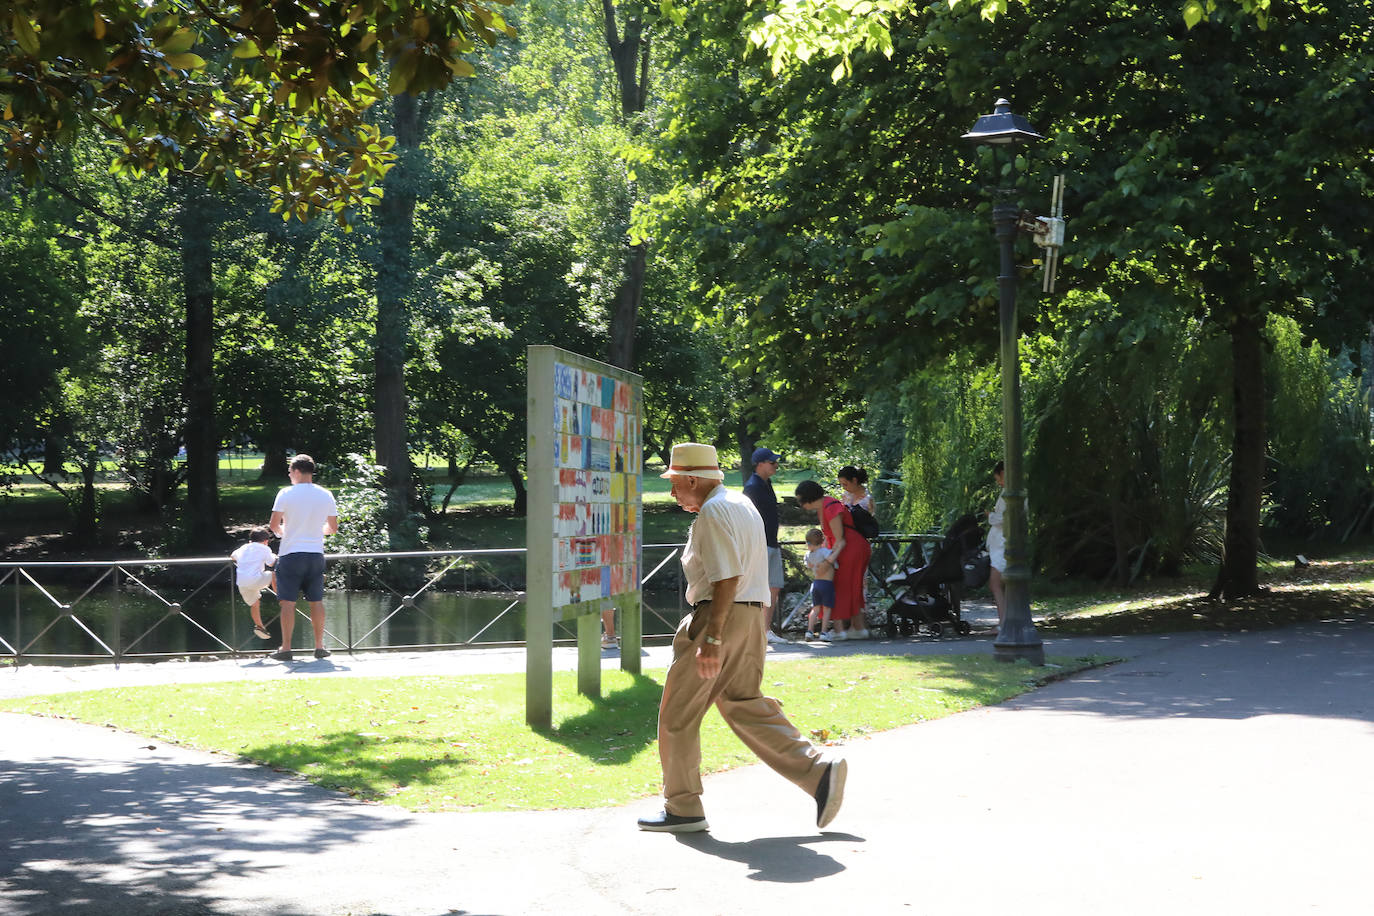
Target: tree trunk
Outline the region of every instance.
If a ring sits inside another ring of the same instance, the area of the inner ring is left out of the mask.
[[[276,481],[287,481],[289,474],[289,464],[286,453],[287,447],[286,442],[271,440],[266,440],[260,443],[263,453],[263,459],[260,472],[259,481],[265,482]]]
[[[737,443],[739,450],[739,464],[742,484],[747,482],[753,472],[753,467],[751,461],[753,451],[758,447],[755,437],[749,430],[747,422],[741,417],[738,423],[737,434]]]
[[[1265,390],[1263,364],[1262,315],[1237,318],[1229,327],[1233,365],[1233,413],[1234,431],[1223,559],[1212,596],[1232,601],[1258,592],[1259,527],[1266,444]]]
[[[66,446],[65,441],[62,437],[50,434],[44,437],[44,458],[42,474],[46,476],[53,476],[63,473]]]
[[[617,289],[614,310],[609,331],[608,363],[631,371],[634,366],[634,346],[637,329],[637,318],[642,302],[647,253],[645,244],[629,245],[626,261],[626,275]]]
[[[650,59],[650,41],[644,34],[643,21],[639,15],[633,15],[626,21],[623,40],[619,34],[614,0],[603,0],[604,29],[607,45],[616,73],[620,94],[622,117],[632,137],[639,132],[638,117],[644,110],[647,93],[648,71]],[[627,245],[625,276],[617,290],[609,332],[608,363],[625,369],[633,369],[637,318],[642,303],[647,255],[645,244]],[[628,188],[628,197],[624,221],[628,230],[635,192],[632,182]]]
[[[185,337],[186,373],[184,385],[187,500],[185,510],[186,546],[198,549],[217,549],[223,546],[226,536],[219,514],[217,477],[219,452],[219,441],[215,431],[215,398],[213,369],[214,319],[213,265],[211,248],[212,234],[204,193],[189,181],[182,184],[183,195],[179,212],[180,248],[185,306]]]
[[[527,510],[527,492],[524,478],[517,465],[511,464],[504,469],[512,485],[515,494],[514,505],[514,514],[518,517],[523,517]]]
[[[375,369],[374,430],[377,463],[386,469],[384,480],[387,505],[385,515],[389,530],[398,533],[409,510],[411,491],[411,469],[408,450],[405,364],[408,350],[409,320],[407,300],[409,295],[416,198],[414,186],[415,157],[419,141],[419,122],[415,97],[408,93],[394,97],[394,133],[400,158],[385,179],[385,195],[377,208],[379,251],[376,286],[377,320],[374,348]]]
[[[100,461],[98,448],[92,447],[88,455],[79,464],[82,481],[81,491],[71,534],[71,538],[75,546],[86,547],[92,545],[97,541],[99,525],[99,504],[94,484]]]

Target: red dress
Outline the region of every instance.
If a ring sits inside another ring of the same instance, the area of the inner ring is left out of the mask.
[[[840,501],[830,497],[825,497],[820,514],[822,530],[826,547],[833,548],[835,540],[830,525],[830,520],[839,515],[844,529],[845,546],[838,559],[839,566],[835,573],[834,582],[836,595],[834,608],[831,616],[833,620],[842,621],[861,616],[865,605],[864,580],[871,556],[871,546],[853,527],[853,522],[849,511]]]

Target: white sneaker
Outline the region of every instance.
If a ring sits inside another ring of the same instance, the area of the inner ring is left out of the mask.
[[[835,640],[839,641],[843,641],[848,639],[848,631],[844,630],[835,632]]]
[[[770,629],[766,631],[766,642],[772,644],[785,643],[786,640],[780,637]]]
[[[865,629],[850,630],[848,639],[869,639],[869,631]]]
[[[819,639],[820,641],[831,642],[834,638],[830,632],[824,632],[820,634]]]
[[[817,639],[817,637],[815,633],[811,631],[807,631],[804,636],[805,641],[813,641]]]
[[[618,640],[615,638],[603,635],[601,643],[602,648],[618,648]]]

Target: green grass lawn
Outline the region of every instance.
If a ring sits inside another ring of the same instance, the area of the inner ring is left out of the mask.
[[[225,753],[302,775],[311,781],[358,797],[420,811],[538,809],[610,806],[658,793],[660,776],[655,733],[663,670],[636,676],[618,671],[603,671],[603,698],[595,702],[576,693],[574,672],[555,673],[554,728],[544,733],[524,725],[524,674],[456,677],[288,679],[264,682],[113,689],[4,701],[0,709],[109,725],[158,740]],[[1113,661],[1107,658],[1052,658],[1046,668],[996,663],[987,655],[932,658],[856,656],[771,664],[765,675],[764,691],[782,700],[793,722],[819,744],[851,743],[881,731],[999,702],[1075,671]],[[716,714],[708,714],[703,727],[703,772],[717,772],[756,761]]]

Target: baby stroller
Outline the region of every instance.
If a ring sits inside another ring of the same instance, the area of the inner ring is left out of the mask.
[[[966,558],[977,554],[982,538],[982,529],[972,515],[965,515],[953,523],[940,543],[934,547],[931,557],[923,566],[905,566],[887,578],[887,585],[897,588],[887,614],[887,635],[894,638],[899,635],[908,636],[925,632],[938,638],[946,625],[952,625],[957,634],[966,635],[971,632],[971,625],[961,619],[960,600],[964,583]]]

